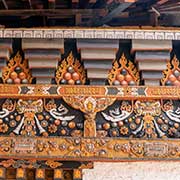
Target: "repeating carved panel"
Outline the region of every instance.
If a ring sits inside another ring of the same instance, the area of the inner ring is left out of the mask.
[[[51,136],[82,136],[83,132],[83,114],[79,111],[74,109],[67,105],[64,101],[60,99],[57,100],[51,99],[24,100],[20,99],[19,100],[9,99],[1,100],[0,121],[0,135],[11,135],[34,136],[46,136],[44,137]]]
[[[138,101],[116,101],[113,105],[109,107],[105,110],[101,112],[97,113],[96,119],[97,137],[118,137],[139,138],[162,138],[166,137],[171,138],[180,138],[180,101],[163,100],[165,101],[156,100],[142,101],[136,100]]]

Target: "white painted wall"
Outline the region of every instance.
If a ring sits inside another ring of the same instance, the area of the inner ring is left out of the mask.
[[[160,161],[158,162],[131,162],[111,163],[94,163],[94,169],[89,169],[83,170],[83,180],[180,180],[180,162],[164,161]]]

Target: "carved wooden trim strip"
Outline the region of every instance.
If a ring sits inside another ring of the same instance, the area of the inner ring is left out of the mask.
[[[38,137],[34,138],[14,137],[0,137],[0,157],[7,158],[7,159],[11,158],[22,159],[22,157],[28,159],[47,159],[49,158],[59,160],[67,160],[67,157],[70,161],[72,159],[76,161],[80,160],[84,160],[99,161],[103,161],[142,160],[180,160],[180,143],[178,139],[155,139],[151,140],[141,139],[129,139],[107,138],[100,138],[102,139],[94,138],[60,138],[56,137],[52,138],[50,137],[46,138]],[[32,147],[27,147],[20,141],[22,138],[33,141]],[[17,143],[17,138],[19,141]]]
[[[40,168],[36,169],[36,175],[35,176],[36,180],[45,180],[45,169],[41,169]]]
[[[180,95],[180,88],[178,87],[156,86],[150,87],[142,86],[124,87],[118,86],[120,87],[114,86],[72,86],[60,85],[62,86],[54,85],[9,85],[1,84],[0,87],[0,98],[53,98],[57,98],[71,96],[102,97],[106,96],[106,97],[132,100],[135,99],[179,99]]]
[[[54,180],[63,180],[63,170],[61,169],[55,169],[54,172]]]
[[[30,28],[26,29],[20,28],[16,29],[10,28],[0,29],[0,37],[3,38],[77,38],[96,39],[94,38],[103,39],[145,39],[154,40],[152,39],[159,40],[180,40],[180,31],[177,27],[177,29],[164,29],[166,28],[158,29],[152,29],[126,28],[119,29],[119,28],[114,29],[112,28],[60,28],[56,29],[36,28]]]
[[[26,178],[26,170],[22,168],[17,168],[16,171],[16,179],[19,180],[25,180]]]
[[[0,169],[0,179],[5,180],[6,179],[5,175],[6,177],[6,168],[2,167]]]
[[[16,169],[21,171],[19,172],[23,172],[20,170],[31,169],[49,169],[54,170],[54,176],[57,178],[59,178],[63,176],[63,169],[69,170],[78,169],[82,170],[83,169],[92,169],[93,167],[93,162],[89,162],[65,161],[58,161],[50,159],[50,158],[46,160],[38,160],[31,158],[33,159],[0,159],[0,178],[4,177],[6,175],[3,173],[5,169],[3,168],[10,169]],[[57,171],[57,175],[56,173]]]
[[[73,180],[82,180],[82,170],[78,169],[74,169],[73,172]]]

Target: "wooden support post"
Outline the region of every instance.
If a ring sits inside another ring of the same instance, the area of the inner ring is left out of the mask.
[[[82,18],[81,14],[76,14],[75,17],[75,21],[76,25],[80,25],[81,23]]]
[[[150,24],[153,26],[158,26],[158,15],[154,12],[153,11],[150,15]]]
[[[78,169],[74,169],[73,172],[73,180],[82,180],[82,170]]]
[[[54,169],[54,180],[63,180],[63,170],[61,169]]]
[[[49,9],[55,9],[56,4],[56,0],[48,0],[48,5]]]
[[[25,173],[26,170],[22,168],[18,168],[16,171],[16,180],[25,180],[26,178],[26,171]]]
[[[45,180],[45,169],[36,169],[36,177],[35,175],[36,179],[37,180]]]

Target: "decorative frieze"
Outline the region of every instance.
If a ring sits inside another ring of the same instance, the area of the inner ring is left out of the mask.
[[[26,29],[20,28],[18,29],[1,29],[0,32],[0,37],[5,38],[74,38],[99,39],[145,39],[154,40],[152,39],[161,40],[180,40],[180,30],[178,29],[167,30],[163,28],[164,29],[140,29],[136,28],[128,29],[124,28],[120,29],[104,28],[65,28],[53,29],[37,28],[35,29],[31,28]]]
[[[22,157],[27,159],[27,158],[31,159],[38,158],[44,158],[48,159],[49,157],[54,158],[57,160],[63,160],[72,159],[77,161],[83,158],[83,160],[89,160],[94,161],[98,160],[104,161],[137,160],[150,160],[155,159],[162,160],[166,159],[167,160],[180,160],[180,144],[178,139],[171,140],[169,139],[155,139],[151,140],[143,139],[134,139],[102,138],[61,138],[57,137],[51,138],[52,137],[46,138],[39,137],[33,138],[29,138],[38,142],[34,148],[37,153],[23,153],[15,152],[13,146],[16,142],[17,137],[0,137],[0,155],[6,158],[12,158],[14,157],[22,159]],[[40,144],[44,146],[40,149]],[[9,142],[8,149],[7,146],[7,142]],[[19,137],[20,139],[24,137]]]
[[[180,95],[180,88],[173,86],[175,87],[167,86],[156,86],[152,87],[142,86],[129,86],[125,87],[113,86],[74,86],[68,85],[70,86],[64,85],[14,85],[0,84],[0,98],[42,98],[57,98],[69,96],[80,96],[101,97],[105,97],[103,96],[110,97],[120,99],[132,100],[133,99],[179,99]]]

